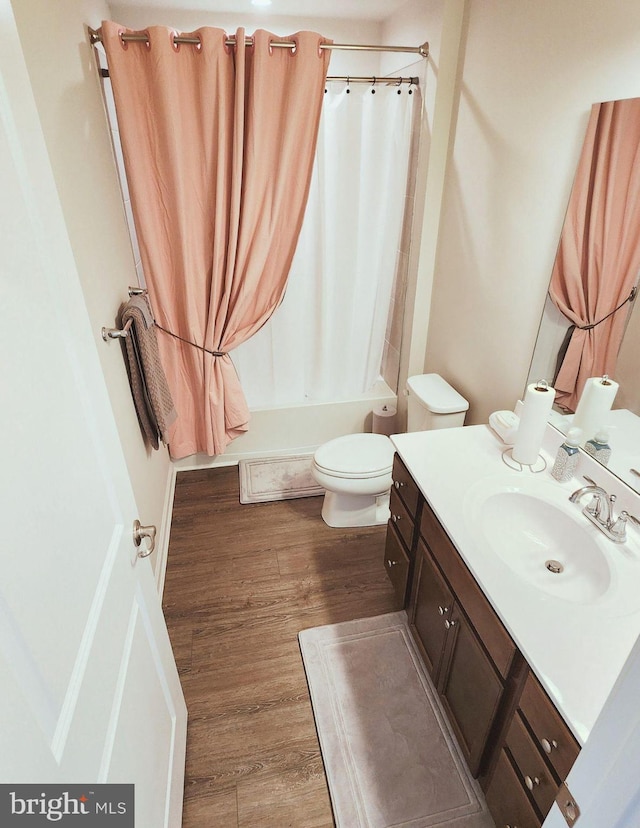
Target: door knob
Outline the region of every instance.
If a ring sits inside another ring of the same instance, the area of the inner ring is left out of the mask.
[[[149,545],[147,549],[141,549],[138,553],[138,557],[143,558],[147,557],[153,553],[155,549],[155,545],[157,529],[155,525],[142,526],[139,520],[135,519],[133,526],[133,539],[135,547],[140,547],[143,538],[147,538],[149,541]]]

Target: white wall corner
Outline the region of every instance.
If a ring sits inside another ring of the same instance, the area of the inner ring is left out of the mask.
[[[156,557],[154,572],[158,592],[161,602],[163,594],[168,558],[169,543],[176,481],[178,468],[170,462],[167,478],[161,523],[157,536]]]
[[[410,329],[407,362],[407,376],[422,373],[425,368],[428,327],[444,190],[448,166],[454,141],[458,101],[464,54],[464,36],[467,19],[468,0],[448,0],[445,6],[440,50],[432,133],[430,141],[421,229],[419,233],[420,243],[414,301],[407,301],[407,307],[412,312],[408,324]]]

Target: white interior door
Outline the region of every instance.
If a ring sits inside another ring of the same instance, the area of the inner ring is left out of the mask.
[[[0,0],[0,219],[2,242],[0,264],[0,413],[2,444],[0,480],[0,783],[60,783],[120,782],[135,783],[136,827],[180,826],[186,730],[186,709],[149,561],[138,557],[132,538],[135,504],[67,236],[9,1]]]

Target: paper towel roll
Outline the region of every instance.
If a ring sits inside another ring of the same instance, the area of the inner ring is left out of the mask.
[[[520,464],[532,466],[536,463],[555,396],[555,390],[544,381],[537,382],[527,387],[512,455],[513,459]]]
[[[586,382],[571,425],[582,429],[583,435],[583,443],[592,438],[598,430],[607,424],[607,418],[617,392],[619,384],[609,378],[606,376],[589,378]]]
[[[386,435],[388,436],[397,432],[396,422],[397,409],[393,406],[387,404],[374,408],[373,412],[372,433]]]

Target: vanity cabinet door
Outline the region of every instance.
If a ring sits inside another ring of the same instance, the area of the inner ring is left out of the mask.
[[[387,531],[384,556],[384,564],[389,578],[394,588],[399,608],[405,607],[406,603],[410,565],[410,560],[400,539],[395,529],[388,527]]]
[[[438,683],[438,690],[473,776],[478,777],[484,752],[503,695],[503,684],[466,617],[456,603],[450,620],[445,654]]]
[[[453,611],[454,601],[453,595],[423,542],[419,541],[417,549],[417,563],[416,586],[410,623],[423,655],[427,669],[436,686],[446,641],[450,627],[450,619]]]

